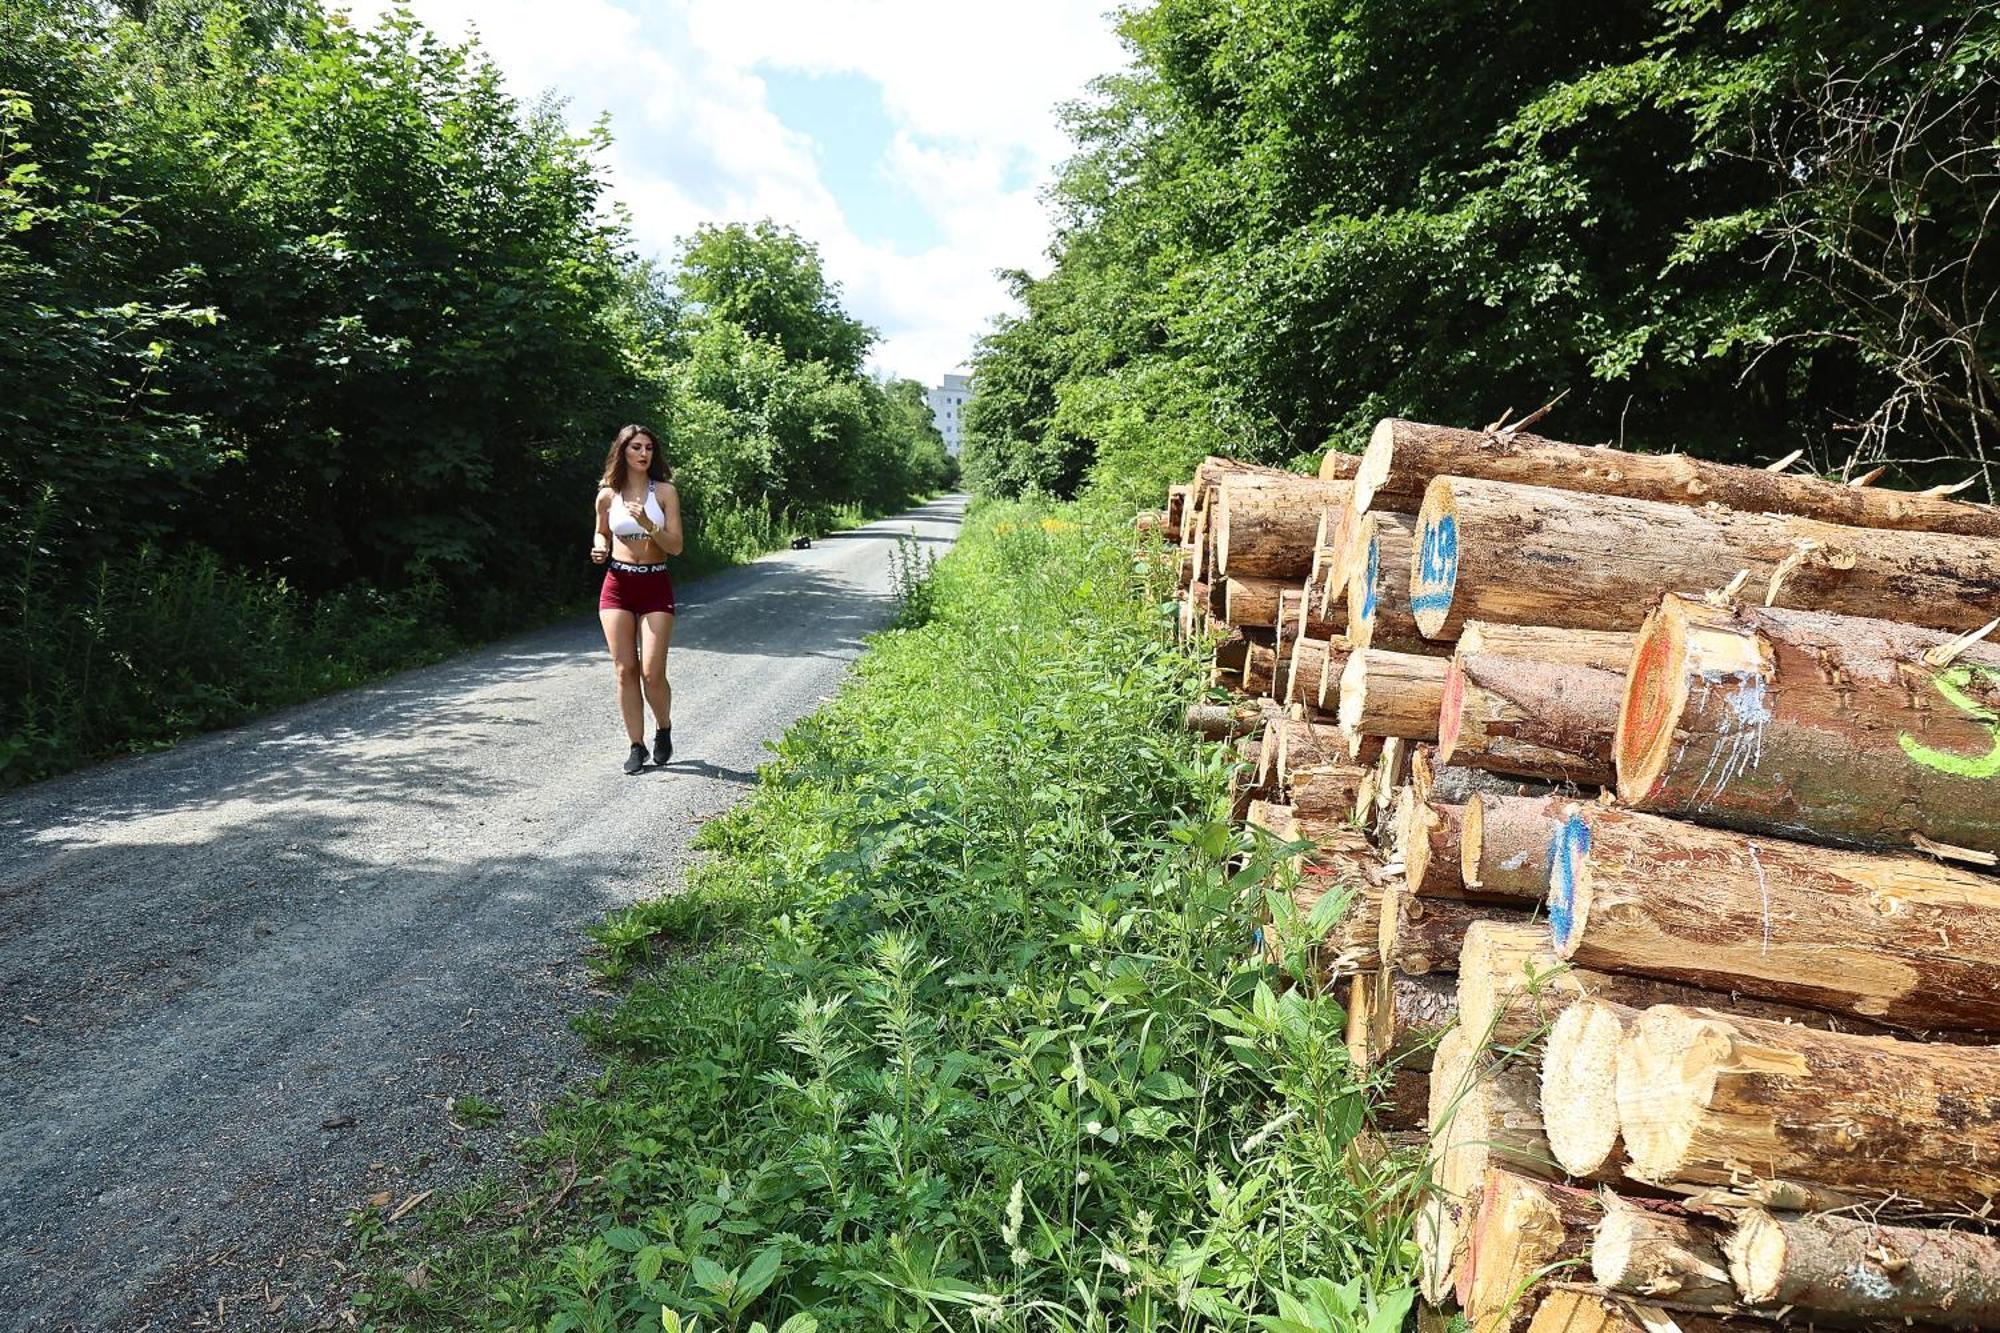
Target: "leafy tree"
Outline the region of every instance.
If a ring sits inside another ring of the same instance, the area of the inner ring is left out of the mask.
[[[856,374],[876,336],[874,331],[844,312],[838,286],[824,275],[817,246],[767,219],[752,225],[701,226],[684,248],[680,284],[682,292],[711,316],[738,324],[754,336],[775,341],[792,360],[826,362],[836,373]]]

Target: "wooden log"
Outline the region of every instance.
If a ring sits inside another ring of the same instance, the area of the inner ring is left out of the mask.
[[[1253,696],[1269,696],[1273,685],[1275,670],[1275,649],[1252,641],[1247,648],[1241,683],[1245,692]]]
[[[1273,627],[1273,639],[1276,668],[1274,695],[1281,697],[1285,680],[1289,675],[1292,655],[1295,648],[1293,637],[1297,617],[1288,615],[1288,608],[1295,608],[1303,597],[1295,587],[1280,590],[1278,597],[1277,619]]]
[[[1458,1112],[1475,1080],[1481,1048],[1460,1027],[1447,1029],[1434,1051],[1427,1092],[1426,1123],[1431,1135],[1423,1178],[1427,1194],[1414,1226],[1419,1249],[1419,1287],[1424,1299],[1435,1303],[1454,1297],[1460,1269],[1464,1261],[1472,1209],[1476,1203],[1463,1181],[1447,1182],[1445,1171],[1455,1129],[1462,1136],[1470,1133],[1469,1122],[1458,1121]]]
[[[1590,968],[1639,973],[1829,1010],[1908,1028],[2000,1030],[2000,881],[1924,857],[1831,849],[1713,829],[1618,809],[1597,809],[1588,820],[1574,814],[1552,840],[1549,907],[1554,946],[1563,957]]]
[[[1295,809],[1301,816],[1347,823],[1351,821],[1359,786],[1369,771],[1359,766],[1342,762],[1292,768],[1289,773],[1290,792]]]
[[[1464,805],[1418,799],[1415,788],[1407,785],[1399,798],[1398,821],[1398,842],[1411,892],[1418,897],[1459,898],[1467,897],[1461,870],[1460,849]]]
[[[1446,898],[1425,898],[1409,893],[1402,879],[1396,879],[1385,892],[1381,926],[1380,950],[1385,965],[1393,965],[1412,975],[1456,973],[1468,930],[1479,921],[1526,923],[1530,914],[1513,906]]]
[[[1543,1047],[1541,1066],[1542,1095],[1549,1112],[1544,1124],[1554,1158],[1572,1175],[1617,1174],[1628,1164],[1617,1096],[1618,1059],[1627,1033],[1635,1027],[1644,1010],[1605,998],[1581,996],[1558,1008]]]
[[[1590,1192],[1523,1176],[1497,1168],[1489,1170],[1473,1220],[1456,1294],[1474,1333],[1511,1333],[1526,1326],[1550,1289],[1545,1278],[1574,1267],[1589,1254],[1593,1232],[1605,1209]]]
[[[1352,481],[1324,481],[1302,477],[1288,485],[1221,483],[1216,498],[1215,547],[1217,571],[1229,577],[1252,576],[1287,580],[1296,586],[1310,570],[1321,515],[1328,507],[1351,506],[1353,487]]]
[[[1458,1268],[1464,1251],[1464,1206],[1433,1192],[1425,1197],[1413,1222],[1413,1231],[1418,1250],[1418,1284],[1423,1300],[1432,1305],[1454,1299]]]
[[[1538,1071],[1532,1061],[1516,1057],[1491,1058],[1482,1054],[1441,1098],[1437,1085],[1440,1061],[1456,1028],[1433,1054],[1431,1124],[1434,1137],[1443,1133],[1433,1168],[1440,1187],[1450,1199],[1471,1200],[1489,1168],[1497,1165],[1541,1179],[1561,1179],[1563,1172],[1552,1156],[1542,1123]],[[1617,1178],[1613,1173],[1593,1178],[1606,1182]]]
[[[1232,821],[1240,823],[1247,819],[1252,801],[1264,799],[1271,793],[1258,785],[1255,777],[1258,755],[1261,748],[1261,736],[1247,735],[1236,739],[1236,759],[1230,770],[1229,791]]]
[[[1802,1026],[1678,1006],[1659,1006],[1645,1012],[1620,1044],[1616,1082],[1618,1115],[1634,1179],[1662,1184],[1723,1185],[1747,1176],[1810,1184],[1865,1197],[1894,1195],[1923,1207],[1979,1209],[2000,1192],[2000,1050],[1817,1031]]]
[[[1893,614],[1908,622],[1958,633],[1978,628],[2000,613],[2000,538],[1958,537],[1946,547],[1927,534],[1837,526],[1795,517],[1694,509],[1644,501],[1442,476],[1432,481],[1419,515],[1410,581],[1410,602],[1418,628],[1430,638],[1455,639],[1466,618],[1599,629],[1637,629],[1659,591],[1720,589],[1746,569],[1759,600],[1863,616]]]
[[[1427,1072],[1417,1068],[1393,1065],[1383,1068],[1378,1079],[1372,1082],[1368,1115],[1372,1127],[1379,1131],[1395,1132],[1421,1129],[1425,1123],[1429,1082]]]
[[[1382,967],[1368,981],[1369,993],[1364,1002],[1367,1019],[1365,1042],[1369,1063],[1391,1063],[1417,1070],[1430,1070],[1436,1045],[1457,1019],[1457,984],[1449,974],[1413,975],[1392,967]]]
[[[1282,787],[1290,788],[1294,772],[1311,769],[1350,767],[1345,736],[1336,726],[1302,718],[1287,717],[1274,726],[1279,738],[1276,756],[1276,779]],[[1322,817],[1337,817],[1323,810],[1315,812]]]
[[[1360,454],[1340,450],[1336,446],[1323,456],[1318,472],[1320,480],[1351,480],[1357,476],[1361,461]]]
[[[1438,745],[1441,762],[1588,786],[1609,785],[1615,780],[1612,757],[1624,684],[1624,674],[1590,667],[1461,651],[1452,658],[1440,703]]]
[[[1616,672],[1622,676],[1627,670],[1638,638],[1635,631],[1589,630],[1548,626],[1515,625],[1469,619],[1464,625],[1455,647],[1459,655],[1488,653],[1501,657],[1515,657]]]
[[[1414,532],[1407,515],[1383,514],[1364,515],[1356,540],[1346,593],[1346,636],[1356,648],[1377,647],[1405,652],[1424,653],[1441,651],[1421,634],[1411,609],[1410,590],[1411,555]]]
[[[1440,706],[1449,665],[1448,659],[1357,647],[1350,653],[1340,679],[1339,723],[1351,749],[1357,749],[1363,736],[1372,735],[1429,741],[1436,740]]]
[[[1685,506],[1719,505],[1738,510],[1799,515],[1851,526],[2000,538],[2000,514],[1987,506],[1886,489],[1851,486],[1814,477],[1715,462],[1680,453],[1655,455],[1571,444],[1525,434],[1507,435],[1386,419],[1377,425],[1354,477],[1356,505],[1361,509],[1414,506],[1433,477],[1446,474],[1628,497]]]
[[[1744,1301],[1755,1307],[1820,1316],[1834,1322],[1873,1320],[1927,1323],[1963,1328],[2000,1328],[2000,1238],[1976,1233],[1881,1224],[1860,1218],[1825,1214],[1783,1218],[1755,1208],[1744,1213],[1725,1245],[1730,1273]]]
[[[1853,845],[1908,846],[1918,838],[1989,854],[2000,848],[2000,644],[1971,643],[1939,667],[1949,636],[1880,620],[1744,607],[1720,608],[1670,593],[1643,627],[1622,711],[1616,748],[1620,798],[1637,808],[1748,828]]]
[[[1227,703],[1197,702],[1188,705],[1185,716],[1185,724],[1188,730],[1210,741],[1223,741],[1248,734],[1251,729],[1261,725],[1261,715],[1256,709],[1246,703]]]
[[[1168,486],[1164,526],[1165,534],[1178,543],[1187,539],[1184,529],[1187,503],[1191,487],[1186,484],[1173,484]]]
[[[1674,1302],[1678,1306],[1708,1307],[1719,1313],[1735,1309],[1739,1299],[1720,1245],[1722,1230],[1712,1222],[1634,1203],[1608,1191],[1602,1196],[1606,1211],[1593,1236],[1590,1251],[1590,1274],[1597,1285],[1612,1294]]]
[[[1330,512],[1325,532],[1325,552],[1322,558],[1319,578],[1320,600],[1316,610],[1323,619],[1340,615],[1344,635],[1346,594],[1354,570],[1363,534],[1373,530],[1366,517],[1350,507]],[[1414,531],[1414,515],[1405,515],[1406,524]]]
[[[1588,819],[1588,808],[1573,800],[1557,797],[1508,797],[1479,792],[1466,801],[1461,823],[1461,877],[1469,893],[1540,904],[1548,893],[1550,848],[1572,814],[1583,812]]]
[[[1284,695],[1284,702],[1309,704],[1317,709],[1322,679],[1328,665],[1330,644],[1325,639],[1299,638],[1294,645]]]
[[[1719,1316],[1692,1313],[1676,1309],[1669,1312],[1656,1305],[1631,1303],[1586,1290],[1554,1286],[1540,1303],[1528,1327],[1528,1333],[1732,1333],[1751,1333],[1760,1326],[1749,1321],[1727,1321]]]
[[[1279,623],[1279,597],[1282,592],[1297,590],[1296,581],[1251,577],[1228,577],[1220,580],[1223,590],[1222,618],[1235,626],[1253,626],[1275,629]]]
[[[1368,1070],[1377,1063],[1371,1045],[1371,1033],[1375,1021],[1373,1010],[1378,989],[1374,974],[1356,973],[1335,987],[1343,996],[1346,1007],[1345,1041],[1350,1061],[1357,1069]]]

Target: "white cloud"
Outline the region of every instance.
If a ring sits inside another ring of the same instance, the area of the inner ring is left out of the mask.
[[[413,0],[416,17],[445,37],[458,38],[471,26],[524,100],[550,89],[568,100],[571,123],[582,126],[609,110],[615,143],[608,160],[615,195],[629,208],[640,247],[663,254],[699,224],[772,217],[818,243],[853,312],[883,332],[874,366],[929,382],[965,360],[989,320],[1009,305],[995,269],[1041,265],[1049,227],[1037,195],[1068,148],[1054,106],[1124,60],[1098,0],[1018,0],[1005,6],[916,0],[686,0]],[[858,237],[822,176],[812,139],[787,128],[770,109],[764,75],[779,72],[859,75],[877,83],[896,133],[885,168],[910,188],[933,222],[939,241],[910,255]],[[345,0],[358,22],[373,22],[389,0]]]

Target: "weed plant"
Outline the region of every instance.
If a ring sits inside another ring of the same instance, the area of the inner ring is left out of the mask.
[[[1253,924],[1283,893],[1283,848],[1254,844],[1226,818],[1226,758],[1178,726],[1200,683],[1194,658],[1170,644],[1162,583],[1137,588],[1129,528],[1018,504],[977,510],[956,550],[922,582],[923,622],[878,635],[841,697],[785,735],[752,798],[701,834],[710,854],[683,891],[616,914],[603,925],[601,968],[623,998],[583,1023],[608,1056],[604,1074],[556,1108],[530,1152],[546,1175],[529,1197],[500,1208],[489,1193],[383,1248],[359,1305],[375,1327],[484,1327],[596,1333],[662,1329],[1350,1330],[1389,1333],[1406,1321],[1413,1269],[1407,1164],[1362,1149],[1366,1095],[1346,1057],[1341,1007],[1256,956]],[[1331,918],[1318,910],[1279,931],[1302,945]]]

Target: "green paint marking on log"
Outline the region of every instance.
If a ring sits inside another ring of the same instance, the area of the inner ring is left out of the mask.
[[[2000,686],[2000,669],[1974,666],[1953,666],[1933,677],[1932,683],[1943,697],[1967,716],[1988,726],[1993,744],[1985,755],[1970,756],[1937,750],[1922,744],[1906,733],[1899,735],[1899,744],[1904,753],[1915,762],[1949,775],[1975,780],[1986,780],[2000,775],[2000,714],[1980,703],[1965,692],[1977,682],[1982,682],[1989,688]]]

